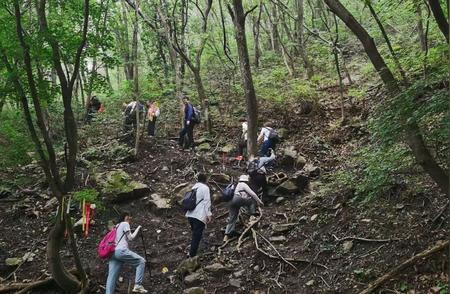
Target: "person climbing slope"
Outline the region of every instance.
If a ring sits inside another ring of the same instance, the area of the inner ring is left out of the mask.
[[[272,154],[268,156],[257,157],[250,161],[247,170],[249,174],[250,178],[250,186],[254,191],[259,192],[260,188],[262,191],[262,199],[267,199],[268,189],[268,185],[266,177],[267,173],[267,169],[266,166],[275,160],[276,156],[274,150],[270,148],[268,151]]]
[[[194,209],[186,212],[185,216],[186,216],[189,222],[192,232],[192,236],[190,249],[189,256],[191,258],[197,255],[198,248],[202,237],[205,226],[212,221],[211,205],[210,190],[207,184],[207,175],[200,173],[197,177],[198,182],[191,189],[196,191],[196,205]]]
[[[248,124],[245,118],[241,118],[239,121],[241,122],[242,131],[239,143],[238,144],[238,154],[237,158],[238,160],[242,160],[244,156],[244,150],[248,149],[247,148],[248,126]]]
[[[138,234],[142,226],[138,226],[136,230],[132,233],[131,232],[130,225],[132,218],[128,212],[124,212],[120,218],[120,222],[117,228],[116,239],[115,238],[116,247],[113,256],[108,260],[109,268],[106,287],[106,294],[114,294],[115,292],[116,282],[120,273],[121,269],[124,264],[129,264],[136,268],[135,283],[132,292],[137,293],[146,293],[148,292],[142,285],[145,269],[145,259],[129,249],[128,242],[133,240]]]
[[[147,132],[148,130],[148,135],[152,137],[155,136],[155,129],[156,121],[160,114],[160,110],[156,102],[150,101],[147,104],[148,111],[147,112],[148,127]]]
[[[263,202],[259,199],[255,192],[249,187],[248,183],[249,179],[249,175],[241,175],[235,189],[234,195],[232,199],[229,204],[229,214],[225,231],[225,236],[223,240],[226,243],[232,236],[236,234],[235,228],[239,213],[241,207],[246,207],[251,215],[256,215],[256,205],[264,206]]]
[[[183,128],[180,132],[179,137],[179,144],[183,149],[186,148],[194,147],[194,142],[193,135],[194,127],[195,123],[193,121],[194,113],[194,109],[193,105],[189,102],[189,98],[186,96],[182,99],[184,106],[184,113]],[[185,135],[187,135],[188,142],[186,144],[185,139]]]
[[[274,150],[275,150],[276,145],[279,141],[279,137],[277,132],[276,131],[269,122],[266,122],[263,127],[262,127],[259,135],[258,136],[257,141],[258,143],[262,143],[260,151],[260,156],[269,156],[269,150],[270,148]]]

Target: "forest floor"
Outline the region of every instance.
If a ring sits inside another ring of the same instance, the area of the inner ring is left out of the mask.
[[[336,103],[322,101],[321,108],[308,115],[284,115],[285,111],[268,107],[260,114],[272,119],[288,130],[288,136],[279,146],[279,150],[291,146],[306,158],[308,164],[320,168],[320,175],[313,177],[306,191],[271,202],[262,208],[262,218],[256,226],[258,244],[264,252],[297,260],[290,265],[279,258],[270,258],[256,249],[253,237],[249,235],[238,252],[236,240],[222,247],[223,230],[226,223],[227,209],[224,204],[214,205],[214,220],[205,230],[199,254],[201,268],[197,272],[201,274],[189,285],[174,271],[186,257],[190,240],[190,228],[177,201],[182,197],[173,191],[176,186],[183,183],[193,184],[194,170],[237,177],[243,173],[243,168],[223,157],[214,149],[219,139],[212,143],[210,152],[181,151],[175,141],[165,138],[144,138],[138,158],[135,162],[115,163],[107,159],[96,165],[100,172],[120,168],[130,174],[133,179],[149,185],[152,195],[156,194],[165,199],[172,199],[170,208],[157,208],[151,201],[150,195],[133,201],[114,205],[107,204],[104,210],[96,213],[88,238],[78,237],[79,252],[92,282],[92,292],[104,293],[108,263],[96,258],[96,246],[106,231],[108,221],[117,219],[117,211],[130,211],[133,215],[133,226],[142,225],[150,262],[151,277],[146,271],[144,286],[152,293],[182,293],[184,289],[194,286],[202,287],[210,293],[359,293],[371,282],[405,260],[447,238],[447,214],[440,214],[447,200],[425,178],[426,192],[414,193],[414,183],[401,183],[377,199],[364,203],[352,201],[349,191],[332,191],[323,189],[336,170],[344,168],[352,152],[366,143],[369,138],[362,125],[356,119],[344,125],[339,124],[340,110]],[[49,192],[42,188],[42,175],[38,166],[34,164],[0,172],[0,177],[15,180],[11,193],[1,198],[0,273],[3,285],[12,282],[29,282],[49,276],[45,258],[46,239],[56,205],[49,203]],[[448,255],[444,252],[406,269],[379,288],[380,293],[447,293]],[[126,293],[134,274],[129,267],[124,268],[118,287],[119,293]],[[91,142],[81,143],[81,149],[115,139],[114,125],[111,130]],[[234,142],[240,128],[237,122],[234,127],[224,131],[220,142]],[[6,266],[4,262],[6,257],[21,257],[27,253],[32,253],[31,258],[18,266]],[[145,255],[141,239],[130,242],[133,251]],[[337,101],[335,89],[325,89],[324,95],[331,101]],[[291,175],[296,170],[278,165],[273,170]],[[63,257],[68,266],[73,264],[70,253],[63,251]],[[224,267],[213,271],[206,266],[220,262]],[[86,177],[87,170],[81,177],[86,185],[93,185],[93,180]],[[244,215],[238,230],[242,232],[249,219]],[[35,289],[33,293],[53,293],[58,291],[46,289]],[[75,207],[73,214],[79,218],[80,214]],[[213,190],[218,191],[216,183],[211,183]],[[269,246],[264,237],[275,247]],[[356,111],[355,118],[361,114]]]

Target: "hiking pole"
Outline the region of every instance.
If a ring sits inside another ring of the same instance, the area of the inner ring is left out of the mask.
[[[148,270],[149,275],[151,278],[151,274],[150,263],[147,256],[147,252],[145,244],[145,240],[144,238],[143,231],[141,230],[140,234],[143,245],[144,251],[145,256],[146,266]]]

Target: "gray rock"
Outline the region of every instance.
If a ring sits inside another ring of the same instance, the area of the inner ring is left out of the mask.
[[[206,294],[206,290],[205,292],[204,288],[200,287],[193,287],[191,288],[185,289],[183,292],[183,294]]]
[[[225,146],[220,149],[220,151],[227,154],[231,152],[235,149],[235,146],[232,144],[226,144]]]
[[[109,172],[101,173],[96,176],[96,180],[97,184],[101,187],[103,194],[107,196],[107,200],[111,201],[113,203],[123,202],[132,200],[140,198],[146,196],[150,192],[150,188],[145,184],[132,180],[130,175],[124,171],[120,169],[116,170],[110,171]]]
[[[161,197],[159,194],[151,194],[149,202],[157,208],[155,209],[167,209],[171,208],[170,201],[169,199]]]
[[[277,191],[278,192],[282,194],[292,194],[300,191],[299,190],[299,189],[294,181],[290,180],[288,180],[279,185],[276,189]]]
[[[239,279],[233,279],[233,278],[229,280],[229,285],[234,287],[239,288],[241,287],[241,280]]]
[[[350,252],[350,251],[353,247],[353,241],[349,240],[351,241],[345,241],[342,246],[343,248],[344,253],[346,253]]]
[[[283,203],[282,202],[286,199],[283,197],[277,197],[275,201],[276,203],[277,204]]]
[[[184,276],[187,274],[195,272],[200,266],[199,263],[198,256],[196,256],[192,258],[189,258],[181,262],[176,271],[182,276]]]
[[[216,276],[220,276],[230,271],[228,268],[223,265],[219,263],[215,263],[210,265],[209,265],[204,268],[205,271],[212,274]]]
[[[319,167],[314,166],[310,164],[306,164],[303,169],[309,177],[313,177],[311,178],[317,177],[319,176],[321,172]]]
[[[305,157],[299,155],[298,157],[297,155],[296,162],[296,167],[297,169],[301,169],[305,166],[306,162],[306,158],[303,158]]]
[[[203,276],[199,273],[194,273],[187,275],[184,279],[184,283],[189,286],[193,286],[197,285],[203,280]]]
[[[286,233],[293,229],[297,224],[298,223],[288,223],[286,224],[272,224],[272,228],[275,235],[285,234]]]
[[[195,148],[199,151],[208,151],[212,148],[211,147],[209,143],[203,143],[201,144]]]
[[[260,269],[259,265],[255,265],[253,269],[255,271],[259,271]]]
[[[21,262],[22,264],[22,259],[20,258],[6,258],[5,260],[5,264],[9,266],[15,266],[20,264]]]
[[[245,271],[243,270],[239,270],[241,271],[234,272],[233,275],[235,278],[239,278],[239,277],[243,276],[243,275]]]
[[[318,215],[319,214],[316,214],[312,215],[310,219],[311,221],[315,221],[317,219]]]

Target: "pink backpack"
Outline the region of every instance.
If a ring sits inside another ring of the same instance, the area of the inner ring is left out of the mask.
[[[107,259],[111,257],[114,253],[116,246],[115,240],[117,232],[117,227],[119,226],[114,226],[103,238],[100,242],[97,249],[98,255],[101,259]],[[119,240],[118,243],[121,240],[124,234],[123,234]]]

